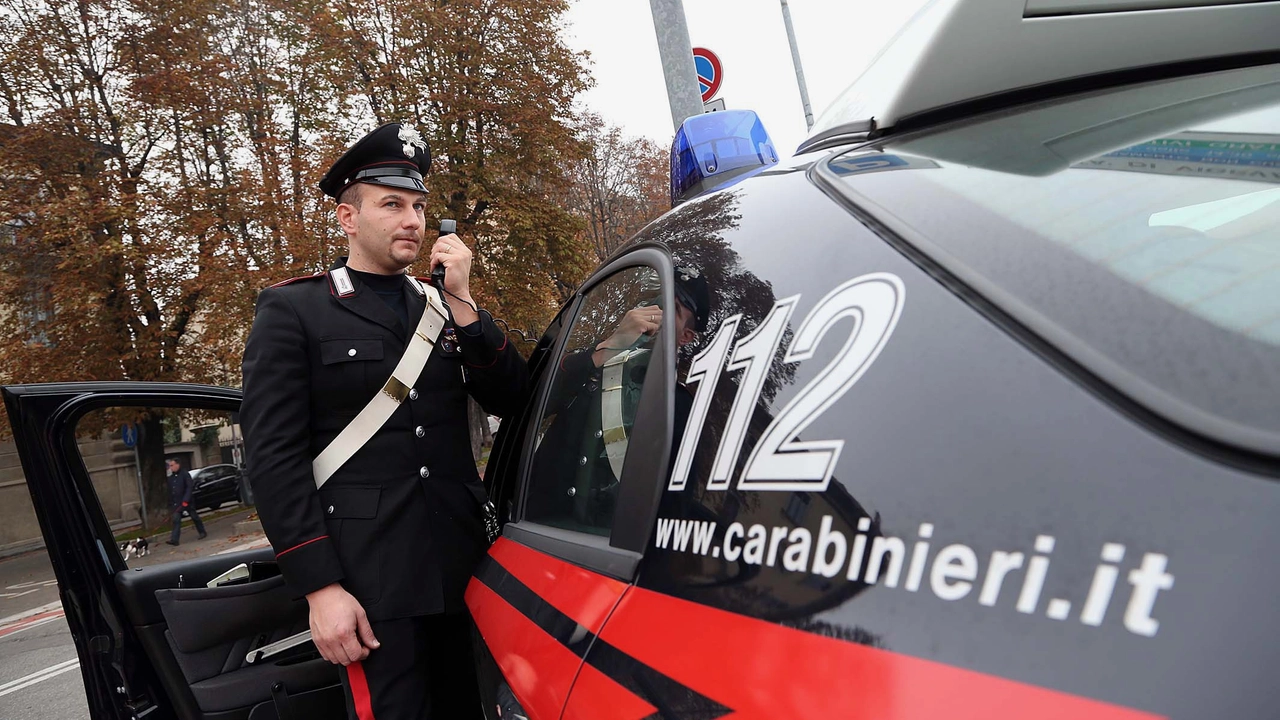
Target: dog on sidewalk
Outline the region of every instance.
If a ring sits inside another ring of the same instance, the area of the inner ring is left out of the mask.
[[[124,542],[120,545],[119,549],[123,558],[127,560],[132,556],[141,557],[149,554],[149,544],[147,538],[142,537]]]

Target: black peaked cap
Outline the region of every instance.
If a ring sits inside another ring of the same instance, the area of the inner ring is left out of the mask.
[[[677,299],[688,309],[693,313],[696,319],[696,330],[700,332],[705,331],[710,314],[711,298],[709,286],[705,278],[701,276],[697,269],[687,266],[680,266],[675,268],[676,294]]]
[[[346,187],[359,182],[371,183],[421,192],[427,191],[422,180],[429,170],[431,159],[427,143],[413,126],[389,122],[372,131],[351,146],[329,170],[319,183],[320,190],[336,200]]]

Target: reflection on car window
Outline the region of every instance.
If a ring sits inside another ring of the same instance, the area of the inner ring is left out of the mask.
[[[659,275],[649,267],[625,268],[601,282],[585,294],[581,309],[570,330],[543,416],[537,426],[538,437],[527,494],[525,518],[553,526],[604,535],[611,530],[620,478],[638,401],[653,354],[653,343],[663,319]]]

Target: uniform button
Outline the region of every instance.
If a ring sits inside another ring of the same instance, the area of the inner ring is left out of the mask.
[[[425,479],[430,476],[430,472],[427,466],[422,466],[419,471],[420,477]]]
[[[587,463],[587,459],[584,455],[583,457],[581,457],[579,462],[580,466],[585,466]]]
[[[576,490],[574,487],[570,487],[567,491],[567,495],[570,497],[574,497],[576,494]]]
[[[417,437],[421,438],[425,436],[425,430],[423,426],[417,426],[414,432]]]
[[[410,400],[414,400],[418,399],[418,393],[415,387],[414,389],[411,389],[408,396]]]
[[[329,505],[327,509],[327,513],[331,515],[332,514],[333,514],[335,509],[333,505]]]
[[[351,348],[348,352],[348,355],[353,357],[357,354],[357,350],[355,348]]]
[[[601,430],[597,430],[595,433],[595,437],[597,438],[601,438],[603,434]]]

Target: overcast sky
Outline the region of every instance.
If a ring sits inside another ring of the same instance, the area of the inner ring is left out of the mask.
[[[721,58],[725,76],[717,96],[724,99],[728,108],[752,109],[759,113],[781,156],[789,156],[807,134],[779,0],[683,0],[692,45],[709,48]],[[668,147],[674,134],[648,0],[575,0],[568,14],[567,41],[573,49],[589,51],[596,86],[582,97],[582,104],[632,135],[646,136]],[[886,42],[924,4],[926,0],[788,0],[815,118],[856,78]]]

